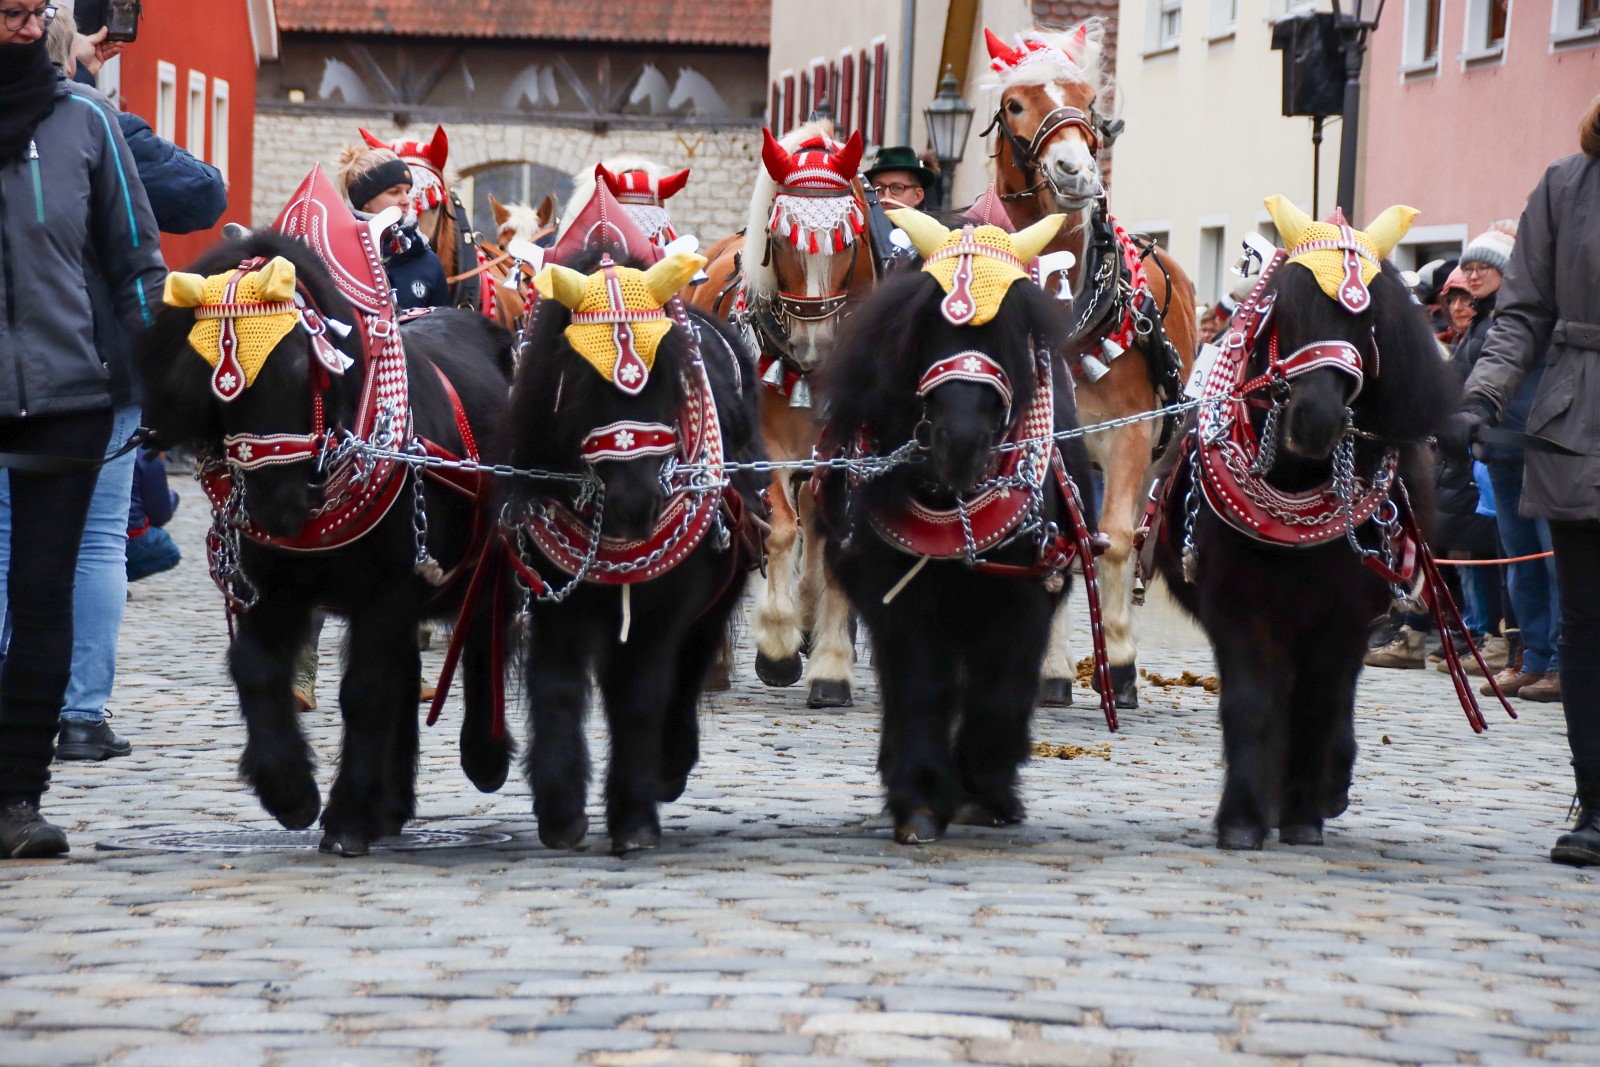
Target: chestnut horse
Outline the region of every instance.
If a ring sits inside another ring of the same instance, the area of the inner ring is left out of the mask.
[[[1142,256],[1107,213],[1096,152],[1120,131],[1121,123],[1099,109],[1114,88],[1102,67],[1103,27],[1094,18],[1064,33],[1033,32],[1015,49],[985,31],[1000,98],[993,124],[996,187],[1016,225],[1025,227],[1056,211],[1069,215],[1050,251],[1069,250],[1078,257],[1069,277],[1074,297],[1067,357],[1074,373],[1080,417],[1085,425],[1135,415],[1178,401],[1197,347],[1194,289],[1186,274],[1164,250],[1152,247]],[[1099,522],[1111,545],[1097,565],[1105,632],[1118,708],[1137,707],[1136,640],[1133,623],[1133,534],[1151,464],[1172,431],[1155,419],[1089,435],[1089,453],[1105,477]],[[1066,614],[1058,613],[1044,667],[1043,699],[1048,703],[1068,703],[1075,670],[1068,651]],[[1108,273],[1098,273],[1093,239],[1098,229],[1108,247],[1113,237],[1121,254],[1097,257]],[[1139,319],[1158,320],[1162,329],[1133,333]],[[1150,297],[1139,315],[1141,274]],[[1110,278],[1110,286],[1090,285],[1091,275]],[[1126,275],[1127,287],[1116,284],[1119,271]],[[1084,328],[1085,319],[1107,324]],[[1100,347],[1108,335],[1114,345]]]
[[[767,453],[774,462],[810,459],[820,430],[820,397],[812,389],[813,374],[826,356],[841,317],[873,287],[877,263],[866,231],[866,202],[858,174],[863,145],[858,131],[843,145],[833,139],[831,122],[805,123],[778,141],[764,130],[763,169],[757,176],[745,230],[709,248],[708,280],[689,291],[689,303],[741,323],[760,350],[762,432]],[[767,538],[768,576],[758,586],[754,623],[757,674],[767,685],[788,686],[801,678],[803,633],[810,633],[807,704],[811,707],[850,706],[853,651],[847,599],[826,574],[819,539],[801,534],[812,529],[814,503],[806,475],[777,470],[770,482],[771,530]]]

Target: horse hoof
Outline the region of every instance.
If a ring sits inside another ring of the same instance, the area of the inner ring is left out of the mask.
[[[755,663],[755,668],[758,676],[765,685],[772,687],[788,687],[800,680],[803,672],[802,660],[798,653],[782,659],[774,659],[758,651]]]
[[[539,837],[542,844],[553,850],[569,850],[577,847],[585,838],[588,828],[588,820],[586,815],[579,815],[577,818],[560,827],[548,827],[541,821],[539,828]]]
[[[904,821],[897,823],[894,834],[896,842],[903,845],[916,845],[936,842],[942,834],[942,828],[931,809],[923,808],[911,813]]]
[[[316,820],[322,809],[320,794],[313,779],[308,776],[297,795],[261,796],[262,806],[285,828],[291,830],[301,830],[311,826]]]
[[[661,836],[659,830],[648,828],[641,828],[613,838],[612,855],[621,857],[629,852],[656,849],[661,845]]]
[[[807,700],[807,707],[815,709],[849,707],[853,706],[850,682],[846,681],[819,679],[810,684]]]
[[[1041,684],[1040,693],[1038,701],[1039,706],[1056,707],[1068,707],[1072,705],[1072,681],[1068,679],[1056,678],[1045,678]]]
[[[1113,687],[1114,705],[1118,710],[1129,710],[1138,708],[1137,670],[1134,664],[1111,667],[1111,678]]]
[[[1018,824],[1025,818],[1020,802],[1013,801],[1010,805],[999,806],[969,801],[960,805],[953,820],[955,824],[977,826],[998,827]]]
[[[504,784],[508,776],[513,750],[508,737],[503,743],[487,742],[479,744],[469,744],[464,741],[461,751],[460,764],[463,771],[477,790],[483,793],[496,793]]]
[[[673,802],[680,798],[686,788],[687,782],[687,775],[670,779],[663,778],[657,781],[656,796],[658,802],[665,803]]]
[[[730,672],[726,665],[719,663],[714,663],[708,670],[702,682],[701,688],[702,692],[726,692],[732,688],[732,682]]]
[[[1325,796],[1322,805],[1322,818],[1326,820],[1338,817],[1347,811],[1349,804],[1349,797],[1348,788],[1336,794]]]
[[[319,845],[319,851],[323,853],[342,856],[348,858],[367,856],[370,851],[370,843],[364,836],[352,831],[335,832],[330,830],[323,835]]]
[[[1238,850],[1259,851],[1264,847],[1265,831],[1259,827],[1237,824],[1231,824],[1217,828],[1217,848],[1225,850]]]
[[[1279,840],[1281,844],[1303,846],[1320,846],[1324,844],[1324,834],[1320,822],[1306,822],[1304,823],[1290,823],[1281,826],[1279,830]]]

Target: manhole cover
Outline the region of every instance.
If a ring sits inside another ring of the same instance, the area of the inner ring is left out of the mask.
[[[126,836],[97,842],[97,848],[105,850],[137,849],[170,852],[237,853],[316,850],[323,834],[320,829],[293,830],[273,829],[235,829],[227,830],[171,831]],[[372,844],[372,852],[405,852],[491,845],[511,841],[510,835],[496,832],[440,829],[413,829],[394,836],[382,838]]]

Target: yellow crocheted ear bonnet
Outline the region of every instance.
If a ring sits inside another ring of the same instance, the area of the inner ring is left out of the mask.
[[[657,348],[673,324],[663,307],[708,260],[694,253],[680,252],[666,257],[645,271],[614,265],[608,257],[603,257],[598,270],[589,276],[559,265],[546,266],[533,281],[542,298],[555,299],[573,311],[572,322],[563,332],[571,346],[606,379],[628,394],[640,393],[653,366]]]
[[[233,400],[254,382],[268,356],[300,320],[294,300],[296,277],[294,264],[282,257],[275,257],[257,270],[239,268],[209,277],[179,272],[168,273],[163,299],[168,306],[194,308],[196,321],[189,334],[189,343],[204,360],[217,370],[212,387],[223,400]]]
[[[965,226],[959,230],[949,230],[934,219],[914,209],[898,209],[887,212],[891,220],[905,232],[924,259],[923,270],[934,276],[947,294],[940,307],[946,319],[954,325],[983,325],[995,317],[1011,284],[1028,275],[1027,265],[1057,234],[1066,216],[1054,214],[1013,235],[993,225]]]
[[[1366,288],[1379,271],[1381,263],[1403,237],[1419,212],[1414,208],[1398,205],[1386,209],[1364,231],[1351,227],[1337,208],[1327,221],[1317,222],[1281,195],[1273,195],[1264,202],[1278,230],[1290,262],[1299,263],[1312,272],[1324,293],[1355,314],[1366,310],[1371,300]]]

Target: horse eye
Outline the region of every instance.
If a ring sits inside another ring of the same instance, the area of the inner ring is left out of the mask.
[[[1014,99],[1007,102],[1007,110],[1014,115],[1020,115],[1024,109],[1021,103]]]

